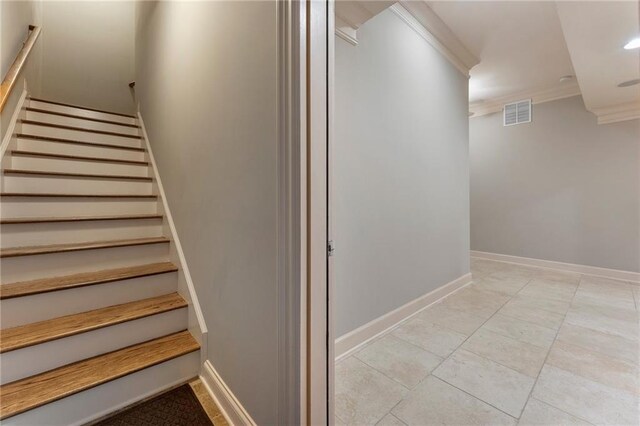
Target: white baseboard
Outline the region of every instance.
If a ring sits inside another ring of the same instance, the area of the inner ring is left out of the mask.
[[[236,426],[245,425],[252,426],[256,424],[249,414],[244,408],[225,383],[212,365],[208,359],[203,365],[201,379],[209,393],[219,408],[228,423],[232,426]]]
[[[471,257],[529,266],[551,269],[567,272],[571,272],[631,282],[640,284],[640,273],[583,265],[566,263],[546,260],[522,257],[493,253],[477,251],[471,251]]]
[[[362,326],[336,339],[335,346],[336,361],[345,358],[365,345],[372,340],[388,332],[398,324],[403,321],[414,315],[424,308],[432,304],[471,283],[472,275],[468,273],[460,277],[382,316],[377,318]]]

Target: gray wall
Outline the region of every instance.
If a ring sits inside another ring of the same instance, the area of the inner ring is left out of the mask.
[[[128,113],[135,112],[135,105],[128,85],[134,78],[134,61],[135,1],[82,1],[2,0],[0,4],[0,78],[4,77],[27,37],[27,27],[31,24],[42,26],[42,32],[30,55],[23,73],[0,117],[0,133],[4,136],[26,79],[30,95],[63,102]]]
[[[277,114],[276,1],[255,2],[140,2],[137,7],[136,52],[136,92],[170,207],[208,328],[209,358],[224,380],[258,424],[277,424],[278,349],[277,216]]]
[[[580,96],[533,106],[533,123],[503,128],[501,113],[470,119],[471,199],[471,246],[474,250],[639,272],[640,268],[640,119],[612,124],[597,125],[596,117],[585,110]]]
[[[0,4],[0,80],[4,78],[28,36],[28,25],[42,25],[42,1],[10,1],[2,0]],[[0,136],[4,137],[20,96],[24,88],[26,80],[30,91],[35,92],[40,91],[40,79],[42,34],[34,47],[3,110],[0,115]]]
[[[133,1],[44,1],[42,5],[43,12],[42,53],[42,88],[37,95],[53,100],[113,111],[128,113],[135,112],[135,106],[128,85],[134,79],[134,53],[135,5]]]
[[[20,50],[28,34],[28,25],[35,24],[36,7],[38,3],[30,1],[2,1],[0,4],[0,29],[1,33],[0,44],[0,78],[4,78],[7,72]]]
[[[334,173],[334,210],[336,247],[335,268],[335,310],[336,336],[341,336],[469,272],[469,235],[467,79],[440,54],[390,11],[385,11],[358,29],[359,46],[353,46],[336,37]]]

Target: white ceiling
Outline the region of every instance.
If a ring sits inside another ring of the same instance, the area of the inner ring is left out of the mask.
[[[640,49],[624,50],[622,46],[632,38],[640,36],[640,3],[636,1],[618,1],[616,2],[558,2],[557,7],[564,34],[577,75],[577,79],[583,94],[585,104],[588,109],[597,113],[605,109],[636,102],[640,108],[640,85],[621,88],[616,85],[625,81],[640,78]]]
[[[637,0],[619,2],[605,1],[594,2],[590,1],[450,1],[426,1],[430,7],[472,53],[480,59],[480,63],[471,69],[470,94],[471,110],[475,106],[492,104],[490,109],[504,101],[519,95],[536,98],[532,93],[539,94],[538,102],[582,92],[588,109],[610,108],[639,101],[640,85],[625,90],[615,87],[619,82],[639,77],[640,51],[624,51],[621,46],[632,37],[640,35],[638,14],[639,4]],[[577,75],[577,80],[561,83],[560,76]]]
[[[554,2],[528,1],[520,2],[498,1],[430,1],[429,6],[443,20],[462,42],[481,62],[470,71],[470,102],[499,98],[529,89],[543,89],[558,85],[561,76],[574,74],[569,53],[566,46]]]

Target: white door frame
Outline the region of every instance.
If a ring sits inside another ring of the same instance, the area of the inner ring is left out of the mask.
[[[329,230],[329,171],[330,105],[331,96],[329,90],[331,77],[333,32],[333,0],[307,0],[307,52],[306,147],[306,217],[307,239],[306,243],[307,269],[306,279],[307,301],[307,414],[306,423],[310,425],[324,425],[333,424],[333,335],[330,325],[330,268],[328,252]]]
[[[333,425],[333,334],[330,325],[329,283],[327,246],[329,226],[328,209],[328,148],[330,112],[328,90],[332,74],[333,34],[333,0],[285,0],[278,3],[278,60],[279,68],[278,93],[279,135],[278,257],[278,277],[281,284],[279,318],[280,380],[278,392],[280,425]]]
[[[334,122],[334,109],[335,53],[335,0],[328,0],[327,27],[327,59],[328,63],[327,70],[327,108],[328,114],[327,161],[327,238],[331,245],[331,249],[335,251],[334,219],[333,214],[334,186],[333,166],[334,162],[333,158]],[[329,419],[328,424],[333,425],[335,420],[334,413],[335,387],[335,361],[334,306],[335,284],[333,252],[327,258],[328,283],[327,306],[327,339],[328,366],[327,371],[328,379],[328,411]]]
[[[277,46],[278,66],[277,99],[279,144],[278,149],[278,271],[279,293],[278,325],[279,333],[278,349],[280,354],[278,362],[278,424],[288,425],[305,424],[307,399],[306,390],[306,288],[305,284],[306,257],[303,253],[306,239],[305,228],[305,183],[301,180],[305,177],[304,145],[306,130],[305,110],[306,88],[306,46],[305,3],[297,0],[277,1],[278,39]]]

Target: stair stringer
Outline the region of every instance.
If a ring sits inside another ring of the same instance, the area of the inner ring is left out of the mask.
[[[180,320],[184,327],[185,323],[195,339],[201,344],[200,354],[193,352],[160,363],[78,392],[54,402],[49,402],[4,419],[0,423],[7,426],[20,425],[81,425],[100,418],[172,387],[186,382],[199,374],[202,367],[201,355],[206,354],[206,327],[200,327],[198,316],[193,308],[198,298],[192,298],[186,276],[181,272],[187,268],[183,256],[179,255],[174,245],[179,244],[172,224],[167,229],[164,221],[162,230],[174,244],[167,244],[167,250],[172,252],[171,257],[181,270],[173,286],[189,304],[186,314],[189,318],[187,323]],[[30,94],[25,87],[12,114],[0,147],[0,186],[4,191],[6,180],[4,174],[5,168],[10,168],[12,157],[11,153],[20,143],[16,135],[23,132],[24,126],[22,122],[27,116],[26,108],[31,106]],[[73,258],[81,257],[86,265],[95,263],[86,257],[90,255],[95,262],[100,256],[97,251],[90,250],[74,253]],[[154,260],[169,261],[168,254],[162,254],[159,258],[154,246],[153,253],[147,253]],[[153,185],[149,182],[150,193],[164,194],[160,186]],[[38,278],[25,276],[21,271],[18,277],[7,280],[9,282]],[[154,162],[153,167],[149,164],[149,175],[159,179]],[[157,213],[164,213],[166,204],[163,198],[164,204],[157,203]],[[58,254],[45,254],[50,262],[56,262]],[[140,140],[141,146],[149,148],[147,141]],[[119,345],[110,345],[109,349],[120,350]],[[171,319],[167,322],[174,325],[179,320]],[[168,209],[164,220],[170,220]],[[78,265],[78,273],[86,269]],[[114,259],[108,256],[110,267]],[[148,327],[142,327],[143,332],[148,332]],[[142,261],[152,260],[143,256]],[[83,289],[64,290],[75,292]],[[101,331],[112,329],[110,325]],[[149,157],[145,151],[141,156]],[[115,266],[126,266],[127,262]],[[137,337],[133,341],[147,338]],[[141,134],[146,135],[141,127]],[[33,371],[23,374],[31,375]],[[26,368],[33,364],[27,363]],[[100,255],[105,256],[101,250]],[[109,341],[103,338],[103,342]],[[103,352],[104,348],[97,352]]]
[[[14,135],[21,130],[21,120],[26,117],[26,112],[25,108],[28,103],[27,96],[28,98],[28,92],[25,86],[16,105],[16,107],[10,119],[7,129],[0,146],[0,151],[1,169],[3,170],[7,165],[7,161],[5,153],[15,147],[17,143],[17,139]]]
[[[171,240],[169,257],[171,262],[178,266],[178,292],[188,303],[188,329],[200,345],[200,367],[201,373],[205,362],[208,358],[207,335],[207,328],[197,295],[177,232],[168,204],[152,149],[141,113],[137,111],[137,118],[142,136],[143,144],[146,150],[146,159],[149,163],[153,181],[153,193],[159,196],[157,213],[164,215],[163,228],[164,234]]]

